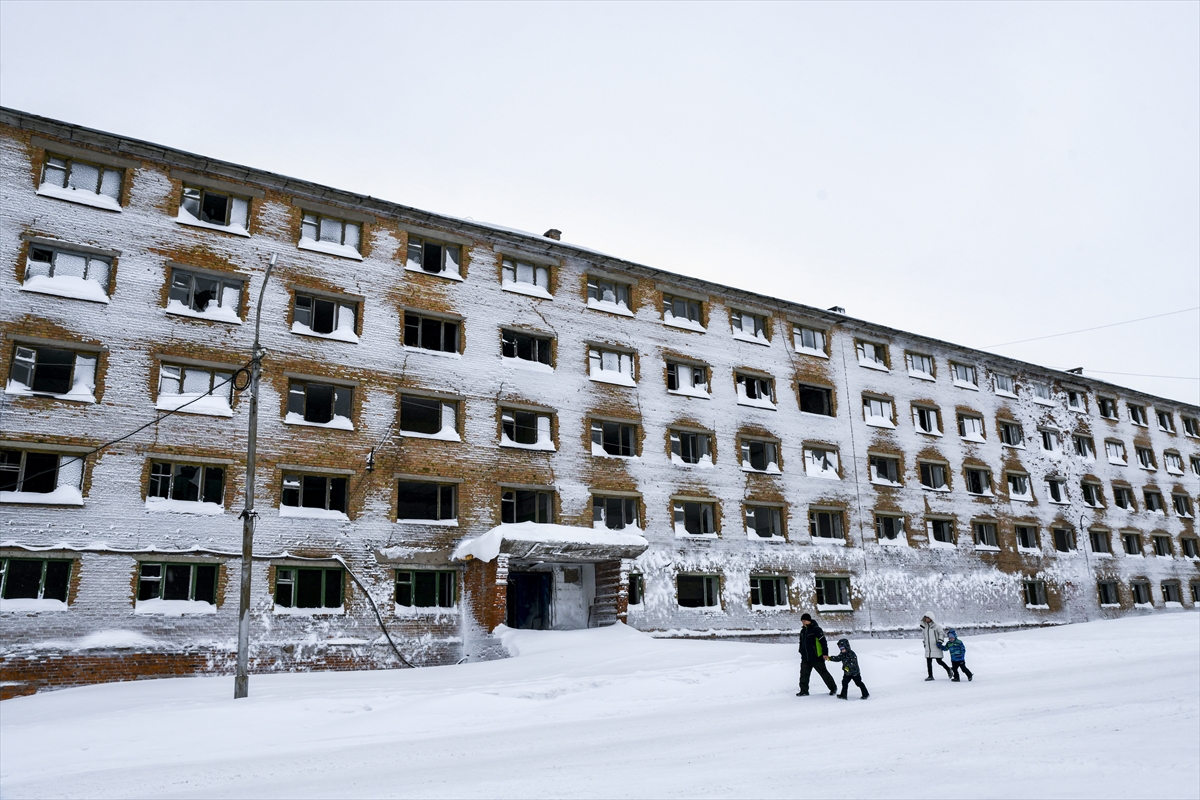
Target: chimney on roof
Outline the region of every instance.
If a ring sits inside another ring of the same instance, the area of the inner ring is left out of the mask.
[[[845,308],[840,306],[834,306],[827,309],[828,310],[840,314],[845,314]]]
[[[543,233],[544,237],[552,239],[556,241],[560,241],[562,233],[561,231],[557,229],[552,228]]]

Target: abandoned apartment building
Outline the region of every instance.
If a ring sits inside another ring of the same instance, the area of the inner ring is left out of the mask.
[[[827,630],[882,635],[911,630],[925,610],[963,629],[1057,624],[1169,608],[1194,609],[1200,597],[1200,563],[1195,516],[1200,474],[1200,408],[854,319],[628,262],[560,241],[435,214],[6,109],[0,118],[0,316],[0,656],[4,682],[32,688],[206,671],[231,672],[235,646],[249,396],[246,381],[260,291],[263,370],[259,407],[251,651],[254,671],[395,667],[366,591],[404,655],[419,666],[502,656],[497,627],[567,629],[623,623],[658,636],[779,636],[797,630],[801,612],[817,614]]]

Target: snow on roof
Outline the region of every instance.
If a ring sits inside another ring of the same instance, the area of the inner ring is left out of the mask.
[[[648,548],[648,542],[642,535],[610,530],[526,522],[499,525],[481,536],[465,540],[456,547],[452,555],[453,560],[477,559],[489,563],[502,552],[526,556],[537,554],[583,557],[634,558]]]

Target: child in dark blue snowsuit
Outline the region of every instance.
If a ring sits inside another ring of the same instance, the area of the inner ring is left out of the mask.
[[[954,630],[950,628],[947,632],[947,640],[945,644],[938,643],[939,649],[949,652],[951,659],[951,665],[953,673],[952,680],[956,682],[960,681],[959,672],[960,668],[967,675],[968,681],[973,681],[973,674],[967,667],[965,663],[965,645],[958,639]]]
[[[870,696],[862,680],[856,654],[851,650],[848,640],[843,638],[838,641],[839,655],[827,657],[829,661],[842,662],[843,673],[841,693],[837,696],[841,699],[848,699],[847,693],[849,685],[852,680],[860,688],[862,699],[866,699]]]

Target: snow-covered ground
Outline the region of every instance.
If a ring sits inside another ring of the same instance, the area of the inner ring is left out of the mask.
[[[5,701],[0,707],[0,792],[6,799],[32,796],[127,797],[431,797],[635,796],[646,797],[1200,797],[1200,613],[1175,613],[967,638],[974,683],[926,682],[918,641],[862,640],[855,643],[871,699],[843,701],[822,694],[794,697],[798,661],[794,645],[655,640],[622,626],[574,632],[509,632],[505,641],[518,655],[510,660],[404,671],[254,676],[249,700],[233,701],[231,678],[173,679],[88,687]]]

